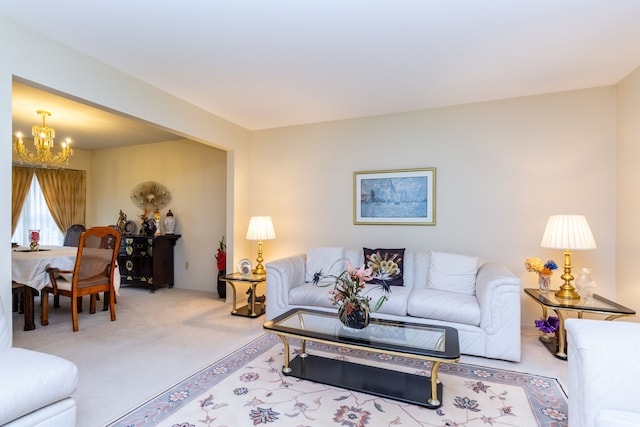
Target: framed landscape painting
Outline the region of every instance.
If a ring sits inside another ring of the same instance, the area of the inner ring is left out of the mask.
[[[402,225],[435,225],[435,168],[392,170],[384,171],[368,171],[354,172],[354,224],[368,224],[381,225],[385,224]]]

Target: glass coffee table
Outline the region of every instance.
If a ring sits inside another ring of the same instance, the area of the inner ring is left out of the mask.
[[[305,309],[293,309],[265,323],[263,329],[278,335],[284,343],[284,363],[282,371],[285,375],[410,403],[433,409],[440,407],[442,400],[442,385],[438,380],[438,369],[442,363],[456,363],[460,357],[458,333],[454,328],[442,326],[433,326],[378,319],[372,319],[370,325],[363,329],[358,330],[345,327],[338,319],[337,314]],[[398,356],[415,358],[432,362],[430,377],[312,355],[306,352],[306,341],[313,341]],[[290,360],[289,338],[301,339],[301,353]]]

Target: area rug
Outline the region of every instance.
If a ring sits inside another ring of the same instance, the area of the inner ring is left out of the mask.
[[[463,364],[441,364],[439,378],[443,385],[443,405],[435,410],[289,377],[282,374],[283,348],[281,340],[276,335],[266,334],[156,396],[112,423],[109,426],[227,427],[269,425],[274,427],[341,426],[351,427],[380,426],[522,426],[541,426],[554,427],[567,426],[567,397],[556,379],[521,373]],[[430,375],[430,362],[319,343],[307,342],[307,353],[424,375]],[[298,342],[292,341],[292,348],[297,348]]]

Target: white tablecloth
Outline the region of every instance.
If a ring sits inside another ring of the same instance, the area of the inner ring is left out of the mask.
[[[35,289],[40,290],[49,284],[49,276],[46,272],[46,268],[53,267],[63,270],[73,270],[77,253],[77,247],[65,247],[47,246],[40,249],[50,249],[31,252],[28,248],[20,247],[14,248],[12,254],[12,280],[18,283],[27,285]],[[114,286],[117,295],[120,287],[120,274],[117,265],[114,274]]]

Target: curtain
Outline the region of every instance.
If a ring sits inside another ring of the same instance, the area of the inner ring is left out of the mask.
[[[30,187],[34,172],[34,169],[20,166],[12,166],[12,226],[11,235],[13,235],[18,221],[27,195]]]
[[[86,171],[82,171],[65,169],[36,169],[35,173],[52,216],[56,224],[63,234],[66,232],[67,228],[73,224],[85,224],[86,196]]]

